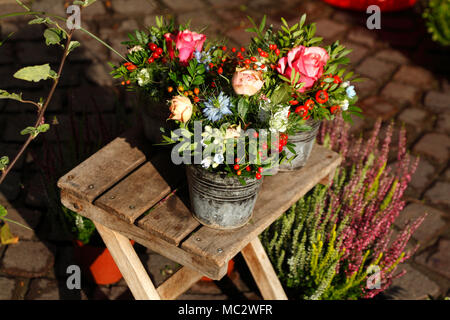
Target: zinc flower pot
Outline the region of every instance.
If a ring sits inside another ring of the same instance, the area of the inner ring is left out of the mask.
[[[376,5],[380,7],[381,11],[394,11],[403,10],[411,7],[415,4],[417,0],[323,0],[327,3],[341,8],[354,10],[361,11],[366,11],[368,6],[372,5]]]
[[[288,139],[288,143],[291,143],[295,145],[293,148],[296,152],[296,156],[291,162],[285,161],[279,165],[279,171],[288,171],[300,169],[305,165],[308,160],[316,138],[318,131],[321,122],[310,119],[306,121],[306,125],[310,126],[312,130],[306,131],[300,131],[293,135],[289,135]],[[288,159],[292,158],[295,155],[286,148],[287,158]]]
[[[99,285],[108,285],[116,283],[122,279],[122,275],[110,253],[106,247],[99,247],[87,244],[83,244],[80,240],[74,241],[75,249],[74,255],[79,264],[84,274],[86,274],[90,280]],[[130,243],[134,244],[133,239]]]
[[[263,179],[249,178],[243,178],[246,184],[244,185],[234,176],[229,176],[225,173],[212,173],[198,165],[187,165],[186,168],[191,206],[194,218],[204,225],[216,229],[227,230],[239,228],[248,223],[251,218],[259,189]]]

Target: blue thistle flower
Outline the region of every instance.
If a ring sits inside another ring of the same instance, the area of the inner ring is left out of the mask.
[[[226,96],[222,91],[218,97],[209,98],[207,102],[204,103],[205,107],[203,110],[203,112],[207,119],[214,122],[220,120],[223,116],[228,114],[232,114],[231,110],[230,110],[233,106],[230,100],[230,97]]]

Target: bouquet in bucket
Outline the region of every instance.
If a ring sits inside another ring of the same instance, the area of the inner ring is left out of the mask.
[[[245,30],[257,34],[252,39],[248,52],[251,58],[244,60],[252,68],[263,67],[262,78],[264,84],[259,97],[265,101],[261,105],[262,116],[269,120],[269,125],[274,125],[274,115],[281,114],[287,114],[288,120],[286,126],[278,124],[278,129],[289,136],[288,141],[295,145],[294,150],[288,148],[286,162],[279,168],[290,170],[300,168],[307,162],[320,123],[323,119],[332,120],[339,114],[347,121],[352,122],[352,115],[361,116],[361,109],[355,105],[358,99],[352,82],[361,81],[354,77],[353,72],[349,72],[341,66],[348,64],[349,60],[346,56],[351,52],[337,42],[322,48],[321,44],[322,38],[314,36],[316,28],[315,24],[305,24],[306,16],[304,14],[296,25],[289,26],[285,19],[281,18],[282,23],[279,30],[275,30],[272,25],[266,28],[266,17],[258,25],[250,18],[253,27]]]
[[[172,153],[184,154],[183,163],[195,163],[213,172],[223,172],[236,177],[245,185],[245,178],[260,179],[278,165],[280,157],[287,143],[286,129],[288,124],[288,114],[284,111],[278,112],[266,120],[260,109],[267,104],[267,98],[261,91],[266,84],[263,77],[267,67],[254,61],[246,48],[228,48],[224,42],[210,40],[202,33],[189,30],[189,24],[176,27],[173,21],[166,22],[157,17],[156,26],[149,28],[148,32],[138,31],[125,43],[128,47],[127,61],[114,69],[113,76],[124,80],[120,83],[130,89],[145,95],[151,101],[168,103],[149,106],[155,108],[163,108],[170,112],[167,121],[177,122],[177,130],[167,130],[167,126],[163,123],[163,144],[176,144]],[[194,138],[197,129],[200,139]]]

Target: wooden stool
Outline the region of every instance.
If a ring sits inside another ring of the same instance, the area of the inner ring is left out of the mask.
[[[219,281],[226,273],[229,260],[241,252],[264,299],[288,299],[258,237],[270,225],[316,184],[329,182],[341,160],[339,155],[319,145],[315,145],[307,165],[300,170],[265,177],[255,207],[252,220],[242,228],[231,231],[216,230],[200,225],[190,214],[183,166],[173,166],[166,148],[144,149],[150,144],[138,140],[141,135],[128,133],[117,138],[58,180],[58,186],[61,190],[61,201],[69,209],[92,220],[120,270],[135,299],[174,299],[186,291],[203,276]],[[129,241],[131,239],[184,266],[156,289]]]

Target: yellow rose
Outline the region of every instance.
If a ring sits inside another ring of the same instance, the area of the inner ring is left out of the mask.
[[[188,121],[191,117],[193,108],[192,104],[189,98],[184,96],[178,95],[171,100],[171,104],[169,110],[170,110],[172,114],[170,115],[169,119],[174,120],[178,120],[184,123]]]

